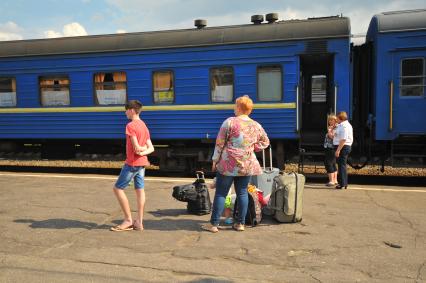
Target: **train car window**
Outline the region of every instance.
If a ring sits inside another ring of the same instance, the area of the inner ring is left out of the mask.
[[[327,79],[326,75],[313,75],[311,78],[311,102],[315,103],[316,102],[326,102],[326,97]]]
[[[0,77],[0,107],[15,107],[17,102],[16,95],[16,82],[15,78],[8,78]]]
[[[173,103],[174,99],[174,80],[172,71],[157,71],[153,73],[153,91],[154,103],[158,104],[163,103]]]
[[[210,73],[211,96],[212,102],[232,102],[233,98],[234,82],[234,78],[233,69],[230,67],[222,67],[218,68],[211,68]]]
[[[400,91],[400,96],[423,96],[425,84],[425,77],[424,58],[411,58],[409,59],[402,59],[401,66]]]
[[[70,79],[66,76],[45,76],[39,78],[40,91],[41,99],[41,106],[66,106],[70,105]]]
[[[109,72],[107,73],[96,73],[94,77],[95,95],[95,100],[97,105],[121,105],[126,103],[127,97],[127,78],[125,72]]]
[[[257,71],[258,89],[258,101],[267,101],[269,102],[274,101],[282,101],[282,71],[281,67],[277,66],[266,66],[264,67],[258,67]]]

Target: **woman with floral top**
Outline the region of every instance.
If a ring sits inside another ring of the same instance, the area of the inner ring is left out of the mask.
[[[249,181],[252,175],[258,175],[262,174],[262,170],[254,152],[259,151],[269,146],[269,140],[262,126],[248,116],[252,112],[253,106],[252,100],[246,95],[236,99],[234,111],[236,117],[231,117],[225,120],[222,125],[217,136],[215,150],[212,159],[212,170],[217,171],[216,178],[216,189],[210,223],[202,225],[202,229],[215,233],[218,232],[220,217],[223,213],[225,200],[231,186],[233,182],[238,200],[238,212],[239,218],[232,228],[238,231],[244,231],[245,219],[248,207],[248,196],[247,189]]]

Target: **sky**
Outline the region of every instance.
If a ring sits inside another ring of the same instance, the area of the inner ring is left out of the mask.
[[[371,17],[375,14],[389,11],[419,9],[426,9],[426,0],[360,0],[356,1],[334,0],[317,1],[313,0],[301,0],[295,1],[277,0],[149,0],[15,0],[0,0],[0,41],[30,39],[106,34],[194,28],[194,19],[206,19],[208,26],[214,26],[250,24],[250,16],[256,14],[279,13],[279,20],[304,19],[311,17],[318,17],[342,15],[350,18],[352,34],[356,37],[363,37],[367,30]]]

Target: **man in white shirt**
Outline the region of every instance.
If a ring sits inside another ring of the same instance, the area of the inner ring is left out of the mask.
[[[339,125],[336,130],[336,133],[334,141],[334,145],[337,146],[335,153],[337,159],[338,169],[338,182],[340,184],[335,187],[338,189],[347,189],[348,182],[347,169],[347,161],[351,148],[353,141],[353,129],[351,125],[347,120],[347,113],[343,111],[338,113],[337,117],[338,119]]]

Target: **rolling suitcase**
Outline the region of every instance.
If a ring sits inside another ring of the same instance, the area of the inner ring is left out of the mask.
[[[274,178],[273,191],[272,189],[271,197],[268,204],[268,209],[272,211],[272,215],[277,221],[286,223],[291,222],[300,222],[302,219],[303,195],[305,180],[305,175],[294,173],[287,173],[283,172]]]
[[[263,160],[262,175],[252,176],[250,183],[251,183],[261,190],[263,191],[263,196],[266,197],[271,194],[272,190],[273,180],[275,176],[279,175],[280,170],[278,169],[280,168],[273,168],[272,165],[272,149],[270,145],[269,149],[270,161],[270,165],[267,169],[265,163],[265,150],[262,150],[263,158]]]

